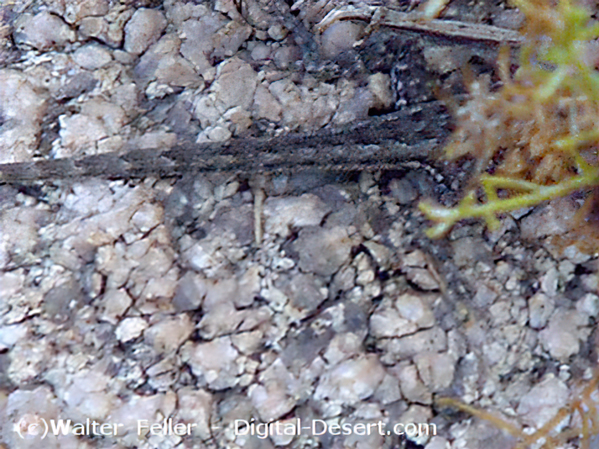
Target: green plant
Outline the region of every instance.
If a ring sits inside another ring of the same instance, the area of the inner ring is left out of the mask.
[[[498,228],[502,214],[581,191],[590,192],[599,185],[599,163],[597,151],[599,139],[599,76],[590,57],[599,33],[599,25],[585,8],[569,0],[514,0],[514,4],[524,13],[526,20],[522,32],[525,37],[519,56],[519,67],[512,77],[509,65],[509,48],[502,49],[498,62],[501,87],[495,91],[489,89],[487,80],[476,80],[470,84],[471,99],[457,111],[457,128],[446,148],[446,156],[450,159],[473,157],[477,162],[470,186],[463,198],[455,207],[444,207],[426,201],[418,206],[426,217],[435,223],[427,232],[429,237],[442,237],[459,221],[468,218],[484,219],[490,229]],[[590,197],[586,212],[591,208]]]
[[[586,9],[570,0],[514,0],[514,4],[524,13],[526,20],[522,33],[525,37],[519,56],[519,67],[512,77],[509,68],[509,49],[502,49],[499,60],[500,88],[492,92],[487,80],[476,80],[470,84],[471,99],[457,111],[457,128],[446,148],[447,158],[473,157],[476,162],[472,181],[462,200],[454,207],[445,207],[426,202],[420,204],[420,209],[434,224],[427,232],[430,237],[442,237],[458,221],[469,218],[483,219],[491,230],[499,226],[501,214],[581,191],[587,199],[572,227],[573,231],[585,231],[591,224],[599,202],[599,74],[592,59],[592,52],[599,53],[595,39],[599,38],[599,26]],[[530,433],[499,415],[465,404],[454,398],[436,398],[437,407],[451,407],[487,421],[517,439],[516,449],[531,447],[547,449],[566,447],[573,443],[584,449],[596,447],[599,430],[599,406],[596,393],[599,385],[599,371],[577,391],[572,401],[542,427]],[[595,229],[589,236],[594,238],[595,250],[599,248],[599,238]]]

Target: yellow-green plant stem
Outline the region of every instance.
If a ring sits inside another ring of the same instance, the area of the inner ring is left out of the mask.
[[[483,203],[477,200],[477,190],[472,190],[452,209],[423,202],[419,207],[434,224],[427,234],[431,237],[442,237],[458,221],[469,218],[483,218],[491,229],[499,227],[499,215],[567,195],[575,191],[599,186],[599,159],[588,151],[599,147],[599,129],[596,118],[599,110],[599,73],[594,62],[589,60],[589,54],[595,53],[595,41],[599,36],[599,24],[585,7],[575,0],[558,0],[554,2],[542,0],[511,0],[525,16],[527,23],[524,28],[525,38],[520,53],[520,66],[512,78],[504,69],[504,84],[488,101],[473,99],[470,106],[505,126],[504,134],[509,138],[513,135],[513,141],[505,141],[494,149],[492,141],[485,141],[462,153],[480,158],[480,166],[488,163],[489,155],[502,151],[508,156],[517,155],[510,161],[526,161],[528,168],[507,164],[499,169],[503,176],[475,175],[473,181],[481,187],[485,197]],[[499,198],[498,190],[509,192],[508,198]],[[540,185],[517,177],[539,180]],[[578,175],[572,177],[568,167],[575,169]],[[569,124],[569,130],[564,134],[563,124]],[[466,123],[459,128],[469,130],[470,124]],[[461,134],[457,141],[468,143]],[[494,103],[494,98],[502,98],[504,102]],[[449,157],[454,147],[450,145],[447,149]],[[481,167],[477,172],[482,174],[487,167]]]
[[[480,178],[489,198],[487,203],[476,203],[474,199],[474,192],[468,195],[454,208],[448,208],[440,206],[435,206],[429,203],[422,203],[418,206],[428,219],[438,223],[435,226],[425,231],[430,238],[437,238],[443,235],[457,222],[466,218],[481,218],[485,219],[490,229],[496,229],[499,223],[498,214],[509,212],[538,204],[541,202],[564,196],[579,190],[599,185],[599,168],[588,172],[553,185],[541,185],[526,181],[509,178],[485,175]],[[517,190],[529,192],[503,199],[499,199],[496,194],[496,188],[502,189]]]

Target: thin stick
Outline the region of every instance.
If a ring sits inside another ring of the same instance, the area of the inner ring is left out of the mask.
[[[343,20],[355,20],[366,21],[370,23],[369,28],[380,26],[385,26],[407,30],[420,31],[452,38],[459,38],[471,40],[491,42],[516,46],[520,45],[523,39],[522,35],[516,31],[488,25],[468,23],[450,20],[428,19],[420,13],[405,13],[384,7],[370,6],[343,6],[335,9],[328,13],[316,27],[317,32],[322,32],[334,23]]]

